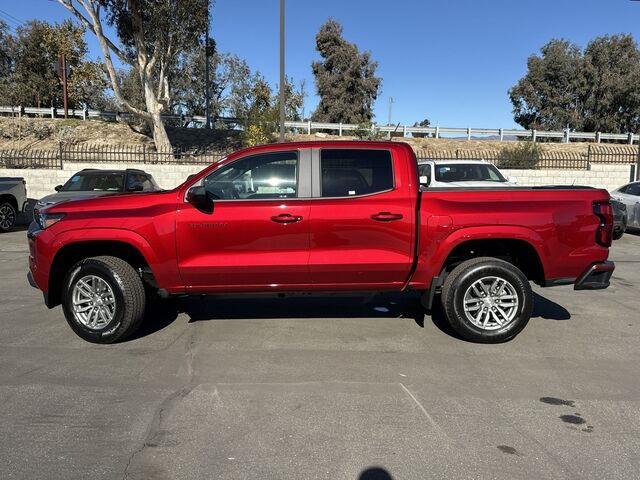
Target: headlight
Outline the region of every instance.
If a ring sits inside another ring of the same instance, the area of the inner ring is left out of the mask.
[[[66,214],[62,213],[51,213],[35,212],[34,217],[35,221],[37,222],[41,229],[45,229],[50,227],[65,217]]]
[[[38,200],[40,201],[37,201],[34,208],[39,210],[52,205],[56,203],[57,202],[49,201],[44,201]]]

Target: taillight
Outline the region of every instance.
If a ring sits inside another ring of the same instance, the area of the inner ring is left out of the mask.
[[[610,202],[594,202],[593,207],[594,214],[599,218],[600,222],[596,234],[596,242],[603,247],[610,247],[612,243],[613,227],[613,208]]]

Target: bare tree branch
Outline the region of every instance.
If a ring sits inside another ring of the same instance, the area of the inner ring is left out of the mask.
[[[91,22],[77,9],[73,3],[73,0],[56,0],[74,15],[79,20],[82,25],[97,36],[95,29]],[[120,60],[127,64],[132,65],[131,61],[120,48],[117,47],[110,39],[105,37],[105,40],[110,49],[117,55]],[[87,12],[88,10],[85,4],[84,0],[79,0]],[[97,8],[99,11],[99,4]]]
[[[110,42],[104,34],[100,17],[100,5],[93,0],[79,0],[81,4],[89,16],[92,23],[91,31],[95,34],[100,44],[104,57],[106,69],[110,79],[115,96],[119,103],[129,112],[142,118],[149,119],[151,118],[150,114],[131,105],[123,96],[118,79],[117,73],[112,60]],[[71,4],[72,0],[58,0],[64,4]],[[90,22],[83,16],[85,22]]]

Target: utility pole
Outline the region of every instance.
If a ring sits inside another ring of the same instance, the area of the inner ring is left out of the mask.
[[[635,181],[640,181],[640,139],[639,137],[638,153],[636,163]]]
[[[280,0],[280,90],[279,94],[280,114],[280,129],[279,142],[285,142],[285,84],[286,80],[285,73],[285,0]]]
[[[208,0],[207,3],[207,16],[205,36],[205,116],[206,120],[205,125],[206,130],[211,128],[210,115],[210,82],[209,78],[210,72],[209,73],[210,65],[210,48],[209,35],[210,27],[209,23],[210,17],[210,1]]]
[[[392,107],[393,101],[394,101],[392,97],[389,97],[388,116],[388,125],[391,125],[392,113]]]
[[[67,77],[67,72],[65,55],[60,53],[59,58],[59,63],[62,82],[63,90],[63,96],[64,118],[67,119],[68,117],[68,100]]]

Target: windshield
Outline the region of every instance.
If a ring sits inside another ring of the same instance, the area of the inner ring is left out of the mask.
[[[115,192],[122,192],[124,185],[124,174],[111,172],[86,172],[76,174],[64,184],[60,191],[66,192],[79,191],[92,191]]]
[[[454,164],[435,165],[435,177],[436,181],[447,183],[450,182],[472,182],[476,181],[497,182],[505,182],[507,181],[498,170],[497,168],[489,164],[471,164],[458,163]]]

